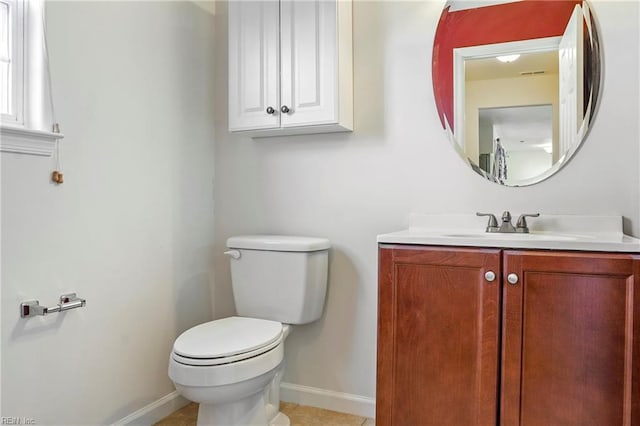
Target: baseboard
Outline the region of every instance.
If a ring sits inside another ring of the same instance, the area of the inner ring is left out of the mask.
[[[128,425],[145,426],[151,426],[167,416],[188,404],[190,401],[181,396],[175,391],[159,399],[114,423],[112,426],[124,426]]]
[[[321,408],[346,413],[369,418],[375,418],[375,399],[352,394],[345,393],[282,382],[280,389],[280,398],[282,401]]]

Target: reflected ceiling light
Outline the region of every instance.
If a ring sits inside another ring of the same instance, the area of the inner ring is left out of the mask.
[[[515,55],[511,55],[499,56],[495,58],[498,60],[504,63],[508,63],[516,61],[520,56],[520,54],[513,54]]]
[[[546,153],[551,154],[552,154],[553,150],[551,146],[544,146],[543,149]]]

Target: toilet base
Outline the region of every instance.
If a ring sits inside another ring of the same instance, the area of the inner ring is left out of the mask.
[[[260,393],[247,397],[239,401],[231,402],[223,404],[200,404],[197,419],[197,426],[231,425],[263,426],[268,424],[268,420],[266,416],[264,395],[261,391]]]
[[[225,425],[268,426],[290,426],[290,419],[284,413],[279,412],[271,419],[267,419],[267,410],[265,410],[265,402],[263,394],[257,394],[241,401],[224,404],[208,405],[210,404],[200,404],[197,419],[197,426]]]
[[[250,380],[214,388],[201,388],[187,387],[176,385],[176,387],[181,394],[191,400],[199,403],[197,426],[290,426],[290,419],[279,411],[279,389],[284,363],[280,363],[276,368]]]
[[[290,426],[290,419],[284,413],[280,412],[269,422],[269,426]]]

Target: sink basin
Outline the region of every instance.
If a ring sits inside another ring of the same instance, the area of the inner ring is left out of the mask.
[[[558,241],[574,241],[580,239],[589,238],[584,236],[577,236],[556,234],[546,233],[548,234],[530,233],[454,233],[450,234],[442,234],[443,237],[454,238],[475,238],[491,240],[502,240],[527,241],[531,240]]]
[[[542,215],[529,223],[531,233],[490,233],[484,232],[487,225],[486,220],[470,214],[456,215],[413,214],[410,218],[409,229],[378,235],[377,239],[378,243],[453,246],[462,246],[504,248],[580,250],[589,251],[611,251],[640,253],[640,240],[624,234],[622,227],[622,217],[612,216]]]

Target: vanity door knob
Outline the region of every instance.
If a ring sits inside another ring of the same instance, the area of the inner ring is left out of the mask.
[[[283,105],[281,108],[281,112],[285,114],[290,112],[289,106],[288,108],[286,105]]]
[[[507,276],[507,280],[510,284],[515,285],[518,283],[519,279],[517,274],[513,273],[512,273]]]
[[[492,282],[495,280],[496,276],[496,274],[492,271],[487,271],[484,276],[485,276],[485,278],[488,282]]]
[[[273,107],[269,106],[266,110],[267,114],[273,114],[275,113],[275,109]]]

